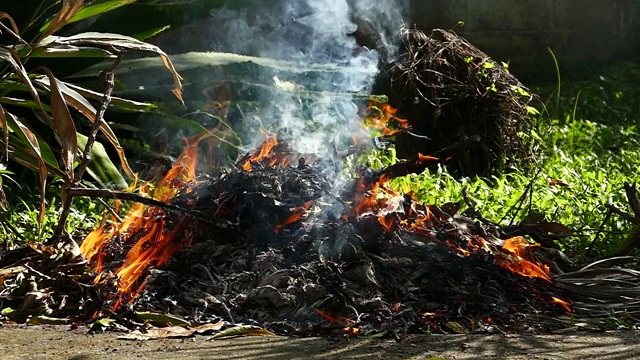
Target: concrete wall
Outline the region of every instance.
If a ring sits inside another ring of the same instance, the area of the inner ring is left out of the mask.
[[[610,61],[640,48],[640,0],[411,0],[410,13],[412,21],[420,28],[427,31],[435,27],[453,29],[496,60],[510,61],[511,71],[519,77],[531,78],[546,74],[555,75],[555,69],[547,48],[551,48],[560,62],[562,72],[566,72],[605,61]],[[455,26],[458,21],[464,21],[464,26]]]

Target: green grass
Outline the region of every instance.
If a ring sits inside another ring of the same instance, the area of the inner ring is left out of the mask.
[[[477,178],[456,180],[443,170],[433,173],[425,173],[394,180],[392,184],[403,191],[414,191],[418,199],[427,203],[437,204],[462,201],[462,189],[466,187],[477,208],[489,219],[503,223],[518,222],[532,210],[544,213],[546,220],[559,222],[575,230],[580,236],[568,241],[564,241],[561,245],[580,254],[584,254],[595,232],[604,219],[606,211],[604,204],[609,201],[621,208],[626,208],[623,186],[624,182],[634,182],[635,170],[640,168],[640,160],[634,150],[639,148],[638,137],[629,133],[633,129],[616,126],[606,126],[586,120],[569,123],[555,122],[544,138],[544,143],[547,156],[540,166],[539,173],[530,176],[517,172],[487,179]],[[608,235],[599,244],[597,250],[602,253],[612,250],[622,239],[629,228],[628,224],[613,218],[604,228]],[[572,187],[553,186],[548,183],[554,179],[562,179]],[[610,148],[602,144],[613,143],[626,138],[623,147]],[[525,198],[524,206],[516,213],[516,205],[524,194]],[[533,190],[525,195],[530,185]]]
[[[59,209],[61,205],[58,184],[53,184],[48,187],[45,217],[40,226],[38,222],[39,210],[39,195],[32,192],[28,189],[22,189],[17,186],[9,186],[9,190],[16,191],[9,197],[14,198],[9,201],[11,207],[5,210],[0,210],[0,248],[10,248],[28,242],[41,242],[49,238],[53,233],[59,217]],[[75,238],[97,227],[101,222],[104,207],[101,203],[89,198],[75,197],[73,204],[65,229],[66,232]]]

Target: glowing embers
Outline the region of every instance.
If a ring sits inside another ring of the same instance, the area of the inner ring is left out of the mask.
[[[301,220],[302,218],[312,206],[315,200],[311,200],[306,202],[301,206],[292,209],[292,213],[283,223],[276,226],[275,231],[277,234],[283,228],[287,226],[295,223]]]
[[[254,165],[259,164],[266,167],[281,166],[285,166],[290,162],[291,154],[286,150],[286,146],[278,146],[282,144],[278,143],[277,135],[273,134],[268,136],[259,149],[248,155],[247,158],[242,160],[241,168],[245,171],[252,171]]]
[[[81,252],[94,266],[98,274],[94,282],[103,282],[114,280],[120,297],[113,302],[112,309],[117,309],[122,301],[130,301],[136,298],[145,286],[145,283],[137,284],[139,277],[151,266],[160,266],[173,256],[185,243],[185,233],[182,228],[190,219],[189,215],[182,217],[180,221],[169,224],[166,211],[157,207],[149,207],[137,202],[120,223],[114,217],[112,225],[104,225],[90,233],[81,245]],[[192,143],[188,143],[184,152],[156,187],[152,189],[150,184],[143,185],[139,192],[144,195],[164,203],[168,203],[174,198],[178,191],[184,191],[188,183],[194,181],[197,158],[197,144],[205,137],[200,137]],[[111,274],[105,273],[104,262],[111,246],[122,249],[123,244],[133,240],[137,242],[130,248],[122,264]]]
[[[356,336],[362,334],[363,331],[361,327],[357,326],[357,322],[353,320],[344,317],[338,316],[334,316],[330,315],[324,311],[317,308],[315,312],[331,324],[347,324],[343,329],[344,333],[348,336]]]
[[[354,208],[357,216],[362,217],[370,215],[376,216],[380,224],[386,231],[391,232],[398,226],[406,231],[422,233],[432,238],[436,232],[436,225],[446,221],[453,221],[449,215],[443,213],[436,207],[422,205],[413,200],[411,193],[404,196],[385,186],[385,179],[368,184],[360,179],[356,193]],[[536,244],[529,244],[523,237],[516,237],[505,240],[501,247],[496,244],[492,246],[481,236],[468,234],[461,237],[455,236],[450,239],[443,239],[441,242],[463,256],[467,257],[482,251],[494,255],[498,264],[502,267],[523,276],[540,278],[551,282],[550,271],[548,266],[537,261],[531,252],[540,246]]]

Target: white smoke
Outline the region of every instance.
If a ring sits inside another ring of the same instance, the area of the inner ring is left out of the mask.
[[[213,15],[221,19],[221,26],[229,38],[222,44],[214,44],[221,50],[250,55],[254,55],[291,62],[302,68],[309,68],[309,72],[292,74],[286,71],[278,74],[273,81],[298,89],[303,88],[308,90],[304,96],[295,92],[274,92],[265,100],[260,112],[253,115],[253,129],[258,136],[260,128],[276,133],[298,152],[322,155],[332,150],[332,142],[340,132],[350,133],[359,127],[358,110],[353,101],[354,96],[365,96],[371,92],[381,58],[379,51],[366,49],[357,44],[353,35],[359,27],[353,21],[357,18],[377,35],[386,55],[393,53],[395,45],[392,34],[398,33],[402,23],[402,11],[401,0],[279,0],[269,2],[258,9],[232,10],[223,10]]]

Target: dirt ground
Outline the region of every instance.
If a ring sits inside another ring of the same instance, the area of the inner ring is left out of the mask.
[[[186,339],[179,339],[140,341],[119,340],[116,333],[88,335],[86,329],[71,330],[67,327],[43,326],[5,325],[0,327],[0,358],[5,360],[14,359],[67,359],[71,360],[142,359],[356,359],[530,359],[640,359],[640,340],[637,333],[632,331],[527,336],[503,335],[431,335],[406,337],[400,342],[384,340],[266,337],[246,337],[208,341],[204,336]]]

